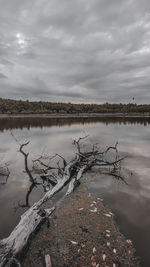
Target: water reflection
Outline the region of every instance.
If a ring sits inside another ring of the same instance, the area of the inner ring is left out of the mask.
[[[0,119],[0,160],[2,163],[9,162],[10,176],[6,185],[0,186],[0,208],[2,216],[0,222],[0,238],[7,236],[18,222],[21,214],[31,205],[45,194],[42,186],[32,188],[24,169],[24,158],[17,152],[18,146],[11,136],[10,129],[20,142],[30,140],[30,143],[26,150],[29,154],[29,169],[32,165],[32,160],[43,154],[50,155],[57,153],[65,156],[66,159],[70,159],[73,155],[72,147],[71,143],[73,138],[77,138],[84,134],[89,134],[89,142],[99,143],[102,147],[106,145],[114,145],[117,140],[119,144],[118,148],[122,155],[128,155],[128,157],[124,162],[124,168],[129,170],[129,174],[127,178],[128,185],[121,183],[109,176],[100,175],[93,173],[95,182],[93,184],[91,189],[96,194],[104,197],[104,201],[112,208],[117,215],[116,218],[119,223],[121,230],[129,239],[132,239],[136,247],[138,255],[142,258],[142,262],[144,267],[150,266],[150,258],[148,245],[150,241],[150,183],[150,148],[150,119],[148,118],[69,118],[54,119],[46,118],[24,118],[6,118]],[[17,209],[14,215],[14,207],[19,203],[22,207]]]
[[[34,188],[35,186],[36,188],[36,184],[35,183],[31,183],[31,185],[30,185],[28,190],[26,194],[25,201],[24,205],[23,203],[22,205],[20,201],[19,200],[16,206],[14,208],[15,213],[19,208],[28,208],[32,206],[29,204],[29,197],[32,192]]]
[[[111,123],[122,124],[124,125],[133,124],[135,125],[138,124],[146,126],[150,124],[150,117],[115,117],[111,116],[107,117],[86,117],[58,118],[54,118],[46,117],[40,116],[42,117],[10,117],[6,118],[0,117],[0,131],[8,130],[13,129],[25,129],[23,128],[29,129],[32,127],[42,128],[45,127],[60,126],[58,127],[65,126],[70,126],[74,124],[84,125],[85,124],[90,123],[88,124],[95,123],[103,123],[107,125]]]

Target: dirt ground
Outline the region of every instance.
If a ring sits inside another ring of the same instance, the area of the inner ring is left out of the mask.
[[[40,267],[45,266],[45,255],[49,254],[51,258],[52,267],[93,267],[91,266],[100,267],[118,267],[122,266],[123,267],[132,266],[136,267],[140,266],[135,256],[135,250],[131,241],[126,239],[118,230],[114,220],[114,216],[108,208],[104,207],[102,199],[91,196],[86,190],[84,186],[80,186],[69,196],[65,198],[58,209],[55,212],[50,219],[50,224],[48,228],[46,222],[42,225],[40,231],[33,236],[30,246],[24,258],[23,263],[23,267]]]

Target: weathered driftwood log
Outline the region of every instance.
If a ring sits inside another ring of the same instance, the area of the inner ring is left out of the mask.
[[[41,157],[33,162],[38,162],[40,170],[42,165],[44,167],[43,172],[44,177],[53,177],[56,182],[55,186],[48,191],[40,200],[31,207],[22,215],[19,224],[15,228],[8,238],[6,238],[0,241],[0,267],[3,267],[9,260],[11,258],[17,255],[24,247],[27,243],[31,234],[42,220],[42,218],[39,213],[39,210],[42,204],[63,188],[67,184],[69,184],[68,189],[66,195],[70,194],[78,184],[81,177],[83,173],[95,166],[102,168],[108,169],[107,173],[112,175],[117,178],[121,177],[123,179],[120,174],[121,162],[124,158],[119,158],[117,148],[117,144],[113,147],[111,146],[103,151],[99,151],[97,146],[93,145],[91,151],[88,151],[81,149],[81,142],[85,137],[73,141],[73,146],[74,144],[77,150],[76,155],[74,159],[68,163],[66,161],[63,157],[57,154],[53,157],[51,157],[48,164],[44,162],[42,157]],[[29,176],[31,182],[38,184],[36,180],[31,173],[28,167],[28,161],[27,163],[28,155],[23,151],[23,147],[28,144],[28,142],[20,146],[20,152],[24,155],[25,159],[25,168]],[[55,166],[50,166],[50,161],[58,157],[61,161],[56,162]],[[111,156],[112,160],[108,160],[108,153],[112,152],[112,150],[115,154]],[[46,212],[49,214],[53,213],[54,207]],[[38,174],[38,167],[37,172]]]
[[[8,238],[6,238],[0,241],[0,266],[5,266],[7,263],[9,267],[9,260],[11,261],[13,257],[17,255],[24,247],[26,245],[29,238],[36,228],[41,222],[44,219],[38,213],[39,211],[35,203],[32,207],[21,216],[21,219],[19,223],[15,228]],[[54,207],[50,209],[45,210],[49,215],[53,212],[55,208]]]
[[[19,223],[15,228],[8,238],[2,239],[0,242],[0,267],[5,266],[5,265],[9,260],[12,257],[18,254],[24,247],[27,243],[30,236],[42,220],[43,218],[38,214],[40,206],[46,201],[52,197],[52,196],[63,188],[66,182],[68,182],[70,178],[70,171],[72,167],[76,164],[76,160],[74,160],[67,165],[64,171],[63,179],[59,179],[59,183],[51,190],[46,193],[43,197],[21,216],[21,219]],[[54,211],[54,207],[53,209],[47,210],[48,214],[50,214]]]

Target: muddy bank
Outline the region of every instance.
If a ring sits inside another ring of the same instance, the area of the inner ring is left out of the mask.
[[[114,216],[108,208],[104,207],[102,199],[93,197],[91,194],[87,193],[86,187],[82,185],[83,186],[78,187],[74,193],[66,198],[50,219],[50,224],[48,228],[47,222],[43,224],[39,232],[33,236],[29,249],[24,257],[23,264],[24,267],[38,267],[45,266],[44,259],[45,254],[51,255],[52,267],[66,267],[73,266],[71,267],[106,266],[110,266],[114,267],[121,266],[140,266],[135,256],[135,250],[131,241],[126,239],[118,230],[114,220]],[[48,205],[52,205],[50,201]]]

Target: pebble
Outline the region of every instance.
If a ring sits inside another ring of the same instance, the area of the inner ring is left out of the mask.
[[[75,241],[70,241],[73,245],[77,245],[79,243]]]
[[[112,217],[111,216],[110,214],[105,214],[107,213],[103,214],[108,217]]]
[[[114,247],[113,251],[116,255],[116,251],[117,252],[115,248]]]
[[[125,241],[129,244],[132,244],[132,241],[128,239]]]
[[[92,210],[89,211],[96,213],[94,212],[97,212],[97,208],[96,207]]]
[[[101,198],[96,198],[98,199],[96,200],[103,201],[103,199]]]
[[[110,234],[106,234],[106,237],[110,237]]]
[[[96,252],[96,248],[94,247],[93,249],[93,253],[95,253]]]
[[[106,254],[103,254],[102,257],[102,258],[104,262],[106,258]]]

